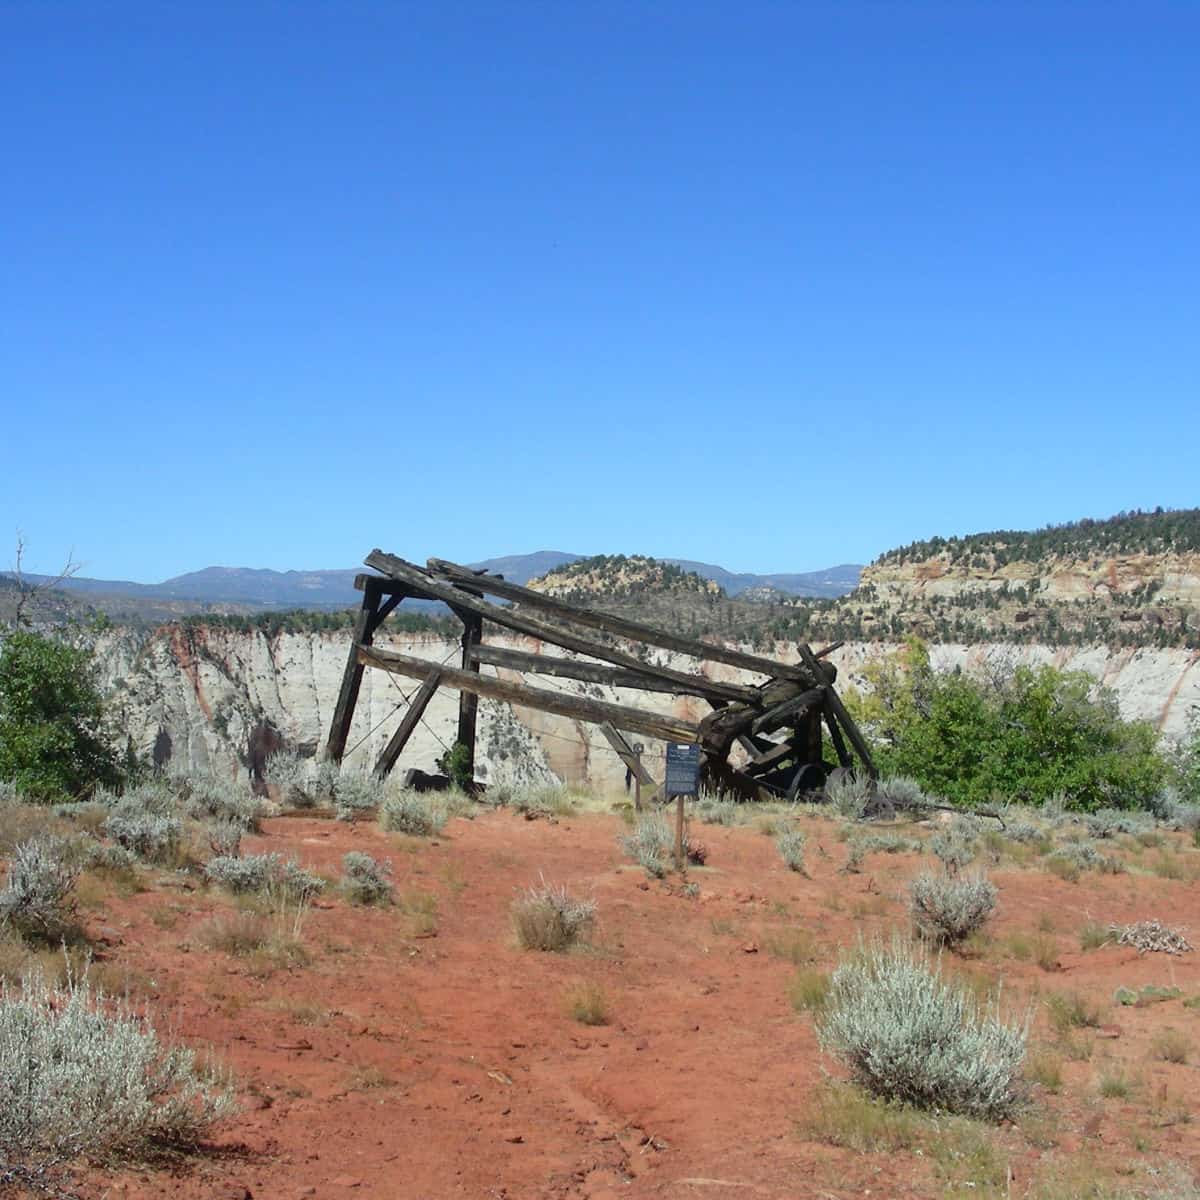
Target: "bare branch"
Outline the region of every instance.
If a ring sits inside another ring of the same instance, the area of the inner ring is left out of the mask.
[[[25,536],[18,530],[16,538],[15,560],[9,573],[17,587],[17,601],[13,622],[17,629],[30,623],[30,618],[26,615],[27,609],[36,604],[43,594],[54,590],[66,580],[78,573],[82,565],[74,559],[73,548],[69,553],[66,562],[56,576],[45,578],[35,584],[26,579],[23,569],[23,561],[26,548]]]

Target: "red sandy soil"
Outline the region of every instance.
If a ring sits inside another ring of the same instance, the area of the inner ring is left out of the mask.
[[[825,1077],[840,1070],[818,1047],[811,1020],[788,1003],[792,964],[771,952],[772,941],[802,928],[815,938],[825,970],[861,935],[906,927],[904,884],[928,857],[872,855],[860,875],[839,872],[847,852],[833,823],[804,817],[811,879],[786,871],[771,840],[753,827],[694,827],[709,850],[708,867],[690,873],[701,894],[690,898],[676,881],[649,882],[619,852],[620,819],[598,814],[535,822],[504,810],[455,820],[431,843],[319,819],[275,818],[243,850],[277,850],[333,877],[351,848],[392,860],[398,898],[437,896],[437,932],[422,931],[406,907],[355,908],[333,893],[309,912],[302,935],[312,963],[259,978],[248,961],[201,948],[202,925],[233,905],[225,894],[158,876],[151,890],[126,897],[106,895],[88,916],[89,931],[109,944],[106,970],[140,972],[158,1023],[196,1047],[213,1047],[235,1074],[243,1108],[199,1155],[175,1167],[82,1173],[85,1197],[278,1198],[774,1197],[941,1196],[944,1184],[920,1154],[859,1153],[813,1140],[802,1124]],[[1186,998],[1200,993],[1200,953],[1174,957],[1111,947],[1082,953],[1077,933],[1086,920],[1130,922],[1152,916],[1200,930],[1198,884],[1143,875],[1089,875],[1071,884],[1040,870],[995,868],[1001,898],[991,950],[949,968],[1004,981],[1005,1006],[1020,1012],[1033,997],[1074,990],[1103,1004],[1091,1060],[1065,1062],[1063,1091],[1039,1100],[1057,1132],[1057,1149],[1038,1149],[1011,1127],[1001,1133],[1012,1156],[1015,1197],[1046,1164],[1084,1159],[1125,1169],[1169,1161],[1200,1168],[1200,1131],[1181,1117],[1196,1099],[1196,1066],[1155,1060],[1150,1040],[1166,1026],[1196,1033],[1200,1014],[1178,999],[1138,1009],[1111,1005],[1117,986],[1179,985]],[[566,954],[521,951],[510,929],[509,908],[516,892],[543,877],[596,900],[600,919],[590,950]],[[566,1012],[566,994],[582,981],[601,985],[609,1001],[610,1023],[586,1027]],[[1051,970],[1006,954],[1004,939],[1017,931],[1036,937],[1040,923],[1054,925]],[[1097,1072],[1114,1062],[1124,1064],[1137,1085],[1129,1100],[1097,1098]],[[1034,1028],[1041,1043],[1052,1040],[1043,1004]],[[1189,865],[1200,858],[1191,848],[1178,852]]]

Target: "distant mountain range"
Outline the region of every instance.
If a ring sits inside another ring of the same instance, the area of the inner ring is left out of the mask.
[[[109,597],[121,596],[149,601],[192,602],[206,606],[234,605],[243,610],[307,609],[342,609],[358,603],[352,580],[366,568],[302,571],[281,571],[253,568],[210,567],[153,584],[77,577],[62,581],[58,586],[64,591]],[[815,572],[767,574],[733,573],[719,566],[679,559],[664,560],[718,583],[732,597],[752,589],[798,596],[837,597],[856,588],[862,567],[850,563]],[[546,550],[529,554],[498,557],[469,565],[502,574],[510,581],[523,584],[554,569],[582,559],[582,555]],[[28,574],[25,578],[34,583],[44,582],[47,577]]]

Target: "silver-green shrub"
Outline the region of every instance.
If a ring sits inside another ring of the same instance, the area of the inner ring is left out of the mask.
[[[1101,809],[1085,814],[1082,819],[1084,826],[1092,838],[1110,838],[1118,834],[1136,835],[1152,830],[1155,825],[1154,817],[1150,813],[1127,810]]]
[[[975,858],[977,841],[975,829],[961,818],[956,818],[949,824],[941,826],[928,840],[928,848],[939,860],[950,874],[955,874]]]
[[[957,945],[983,926],[996,908],[997,890],[985,875],[953,876],[924,872],[913,879],[910,885],[910,911],[916,931],[928,939],[942,945]]]
[[[123,802],[108,816],[103,827],[104,833],[119,845],[145,861],[159,863],[170,861],[177,852],[182,839],[183,825],[178,817],[159,814],[151,811],[140,811]]]
[[[246,831],[258,831],[263,803],[249,790],[249,785],[211,776],[202,776],[197,778],[187,777],[184,794],[188,814],[198,820],[208,822],[228,822],[238,824]]]
[[[65,840],[56,836],[43,834],[18,844],[12,851],[6,885],[0,893],[0,924],[10,926],[19,933],[53,938],[62,933],[71,918],[67,900],[81,872]]]
[[[240,824],[226,820],[214,822],[207,830],[209,843],[215,854],[220,857],[238,857],[240,853],[241,843],[244,830]]]
[[[859,820],[863,818],[871,801],[873,792],[873,782],[866,774],[861,776],[850,772],[843,772],[832,776],[826,786],[825,793],[830,803],[841,816],[848,820]]]
[[[384,798],[379,811],[379,823],[384,830],[422,837],[432,837],[440,832],[448,819],[446,807],[439,798],[407,789]]]
[[[339,775],[335,788],[334,801],[336,820],[354,822],[375,812],[384,801],[384,784],[372,775],[344,772]]]
[[[734,826],[740,823],[741,811],[739,804],[717,792],[702,788],[694,810],[699,820],[704,823],[725,826]]]
[[[806,874],[804,862],[805,847],[807,839],[806,835],[802,830],[790,825],[775,836],[775,844],[784,862],[790,870],[802,874]]]
[[[631,832],[619,836],[618,840],[624,852],[640,864],[651,878],[661,878],[667,873],[673,860],[675,851],[675,833],[663,817],[655,815],[648,815],[638,818]],[[685,858],[691,844],[685,829],[683,847]]]
[[[286,749],[277,751],[268,757],[264,766],[264,777],[267,783],[276,787],[282,804],[288,807],[302,809],[315,807],[318,801],[316,789],[311,786],[309,763],[294,750]]]
[[[1118,857],[1102,854],[1094,844],[1086,840],[1067,842],[1055,849],[1047,858],[1064,862],[1080,870],[1091,870],[1114,874],[1124,872],[1124,864]]]
[[[218,855],[210,859],[203,868],[207,880],[236,894],[257,894],[273,892],[295,900],[308,899],[322,891],[326,885],[323,879],[299,866],[294,860],[285,860],[277,853],[263,853],[255,855],[239,856]]]
[[[891,854],[902,853],[920,853],[924,847],[920,840],[909,838],[894,834],[880,833],[882,834],[859,835],[852,838],[849,844],[847,861],[843,869],[850,873],[858,873],[865,857],[869,854],[879,852]]]
[[[929,800],[919,783],[907,776],[893,776],[877,781],[877,796],[886,808],[896,811],[918,812],[928,807]]]
[[[343,856],[343,871],[342,890],[352,903],[363,904],[384,904],[392,899],[391,862],[380,861],[365,853],[352,851]]]
[[[206,879],[234,893],[258,893],[266,890],[276,878],[282,861],[277,853],[262,853],[248,856],[218,855],[208,860],[203,869]]]
[[[969,992],[944,980],[939,964],[931,967],[898,938],[888,947],[880,943],[864,948],[840,963],[833,973],[825,1012],[816,1025],[820,1044],[845,1064],[855,1082],[879,1098],[981,1119],[999,1120],[1011,1114],[1021,1099],[1019,1072],[1025,1053],[1029,1024],[1004,1024],[995,1005],[983,1009]]]
[[[137,1015],[126,1005],[90,991],[86,978],[70,979],[64,987],[50,987],[39,973],[24,978],[19,992],[5,983],[0,989],[0,1177],[16,1183],[47,1183],[47,1173],[81,1156],[102,1159],[194,1144],[213,1122],[235,1111],[232,1089],[201,1078],[192,1050],[163,1043],[148,1020]]]

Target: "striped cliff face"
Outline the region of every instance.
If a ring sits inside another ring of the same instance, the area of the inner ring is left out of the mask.
[[[268,634],[207,627],[170,625],[148,632],[116,627],[95,637],[96,660],[118,729],[140,753],[194,769],[247,774],[268,729],[305,752],[319,753],[325,742],[349,647],[349,631]],[[1168,735],[1183,734],[1193,713],[1200,711],[1200,650],[1061,647],[995,641],[969,645],[933,643],[930,651],[935,668],[974,671],[998,660],[1013,665],[1049,663],[1064,669],[1085,670],[1116,692],[1123,716],[1149,720]],[[561,779],[615,792],[624,789],[625,768],[594,725],[486,699],[480,703],[477,761],[482,779]],[[410,685],[383,672],[367,671],[348,744],[347,764],[367,770],[398,723]],[[447,744],[453,744],[458,718],[458,694],[439,690],[396,767],[431,770]],[[555,688],[691,720],[704,716],[708,706],[686,698],[648,694],[567,679],[554,679]],[[431,634],[382,634],[375,644],[436,662],[457,662],[459,641]],[[862,683],[863,667],[897,647],[888,643],[850,642],[830,656],[839,671],[839,686]],[[705,664],[706,675],[727,682],[757,682],[759,678],[721,664]],[[494,644],[531,653],[543,648],[529,638],[488,637]],[[695,668],[693,660],[661,651],[661,664],[685,671]],[[651,772],[665,747],[644,738]],[[782,661],[796,661],[795,645],[779,644],[772,653]]]

